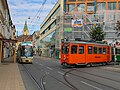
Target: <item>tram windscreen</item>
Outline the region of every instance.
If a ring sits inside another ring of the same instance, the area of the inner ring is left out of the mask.
[[[68,54],[68,50],[70,50],[68,48],[70,47],[66,46],[62,46],[62,54]]]
[[[21,56],[32,57],[33,55],[33,50],[32,46],[22,46],[21,53],[22,53]]]

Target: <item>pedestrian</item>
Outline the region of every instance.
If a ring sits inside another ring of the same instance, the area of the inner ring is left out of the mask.
[[[42,52],[41,48],[40,50],[39,48],[39,56],[41,56]]]

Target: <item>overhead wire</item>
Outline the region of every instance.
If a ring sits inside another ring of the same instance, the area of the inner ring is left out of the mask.
[[[44,6],[47,0],[44,0],[44,1],[36,14],[31,21],[30,24],[31,25],[36,17],[37,17],[38,14],[40,15]],[[29,36],[27,37],[26,38],[24,41],[28,38],[29,38]],[[37,20],[37,19],[36,18],[36,20]],[[39,14],[39,13],[40,13],[40,14]]]

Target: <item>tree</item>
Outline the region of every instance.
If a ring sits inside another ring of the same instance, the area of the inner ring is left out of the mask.
[[[90,38],[91,36],[92,41],[100,41],[104,40],[105,33],[104,32],[100,26],[94,26],[91,31],[90,34]]]

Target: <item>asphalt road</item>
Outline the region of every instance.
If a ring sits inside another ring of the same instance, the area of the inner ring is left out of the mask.
[[[118,65],[96,66],[94,67],[80,67],[82,66],[77,67],[67,68],[63,68],[60,64],[59,60],[53,60],[49,58],[35,56],[33,62],[33,64],[18,64],[21,74],[26,90],[120,90],[120,66]]]

